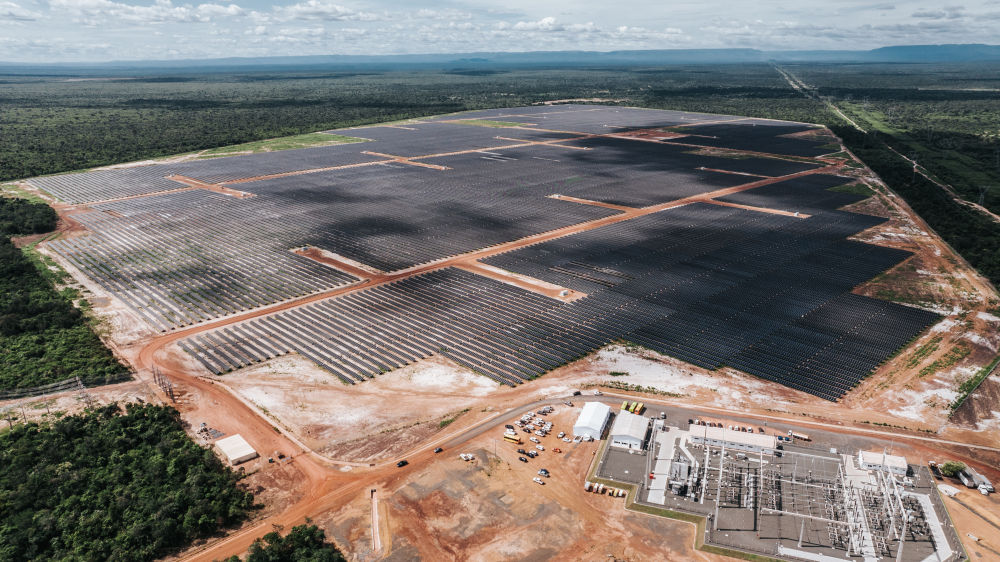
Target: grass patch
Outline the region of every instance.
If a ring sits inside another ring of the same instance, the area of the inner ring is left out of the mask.
[[[362,142],[366,142],[366,139],[346,136],[322,133],[310,133],[306,134],[257,141],[205,150],[198,158],[210,158],[241,153],[256,153],[282,151],[321,146],[326,146]]]
[[[942,340],[942,336],[934,336],[926,343],[917,348],[917,349],[906,362],[908,368],[914,367],[924,360],[928,356],[938,349],[937,348]]]
[[[48,205],[46,201],[34,193],[26,190],[15,184],[4,184],[0,186],[0,196],[9,197],[26,200],[30,202]]]
[[[611,371],[607,374],[612,377],[629,376],[630,374],[631,373],[621,371]]]
[[[462,415],[470,411],[470,408],[465,408],[454,415],[450,417],[444,419],[439,422],[439,428],[444,428],[451,424],[455,421]]]
[[[975,391],[980,385],[990,374],[1000,361],[1000,356],[997,356],[991,363],[982,369],[974,376],[961,383],[958,388],[959,396],[954,400],[950,406],[952,414],[961,406],[971,393]]]
[[[680,398],[686,396],[683,394],[660,390],[651,386],[645,386],[617,381],[607,381],[601,383],[600,386],[625,391],[650,394],[670,397],[675,398]]]
[[[921,377],[946,369],[954,365],[966,357],[971,353],[971,348],[963,344],[961,344],[954,347],[950,350],[942,357],[936,360],[930,364],[924,367],[919,371],[918,376]]]
[[[866,197],[874,196],[874,192],[866,185],[859,183],[854,183],[830,188],[827,191],[854,194]]]

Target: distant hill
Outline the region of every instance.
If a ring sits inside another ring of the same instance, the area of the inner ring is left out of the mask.
[[[705,49],[602,51],[558,51],[391,55],[334,55],[144,61],[117,61],[97,63],[59,63],[49,64],[0,62],[0,73],[50,73],[57,74],[94,72],[175,71],[203,72],[226,70],[364,69],[381,70],[392,68],[440,68],[455,67],[472,68],[600,66],[683,64],[727,64],[777,61],[784,62],[848,62],[871,63],[968,62],[1000,61],[1000,45],[968,44],[890,46],[862,51],[840,50],[804,50],[766,51],[754,49]]]

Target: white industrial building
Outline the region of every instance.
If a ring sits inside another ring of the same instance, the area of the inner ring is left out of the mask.
[[[573,427],[573,432],[574,436],[579,436],[590,437],[594,439],[599,439],[602,435],[610,415],[610,407],[600,402],[588,402],[585,403],[579,416]]]
[[[858,454],[858,463],[860,468],[864,470],[880,470],[894,475],[905,476],[908,470],[908,465],[905,457],[885,454],[883,451],[860,451]]]
[[[704,444],[747,452],[772,454],[776,447],[776,437],[770,435],[732,430],[722,427],[713,427],[691,424],[689,428],[689,438],[692,443],[699,444]]]
[[[611,429],[609,438],[612,446],[620,447],[630,449],[641,449],[645,440],[649,424],[649,419],[643,416],[623,411],[617,414]]]
[[[237,434],[232,436],[221,439],[215,442],[215,445],[229,461],[231,465],[236,465],[258,457],[258,454],[243,437]]]

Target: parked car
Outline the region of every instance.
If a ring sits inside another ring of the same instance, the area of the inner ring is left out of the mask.
[[[543,485],[545,484],[543,480],[542,479],[538,477],[534,477],[533,480],[535,482],[541,485]]]
[[[517,449],[517,453],[522,454],[526,454],[526,450],[522,448],[518,448],[520,449]]]
[[[531,450],[533,451],[528,451],[527,456],[531,458],[534,458],[538,456],[538,452]]]
[[[564,442],[566,442],[569,443],[573,441],[568,437],[563,437],[562,440]]]
[[[544,446],[539,444],[534,447],[540,451],[545,451]]]
[[[399,460],[401,461],[397,462],[396,466],[401,468],[409,464],[407,460]]]
[[[514,426],[510,424],[508,424],[504,426],[506,427],[504,428],[509,429],[514,429]]]
[[[565,432],[559,432],[556,437],[561,439],[565,437]]]
[[[553,452],[557,453],[561,453],[562,451],[559,447],[553,449]]]
[[[540,440],[535,437],[531,437],[529,440],[532,442],[537,443],[535,444],[540,443]]]
[[[436,454],[437,453],[441,453],[443,450],[444,449],[440,447],[436,447],[433,452]]]
[[[522,462],[527,463],[528,461],[528,459],[522,456],[523,457],[518,457],[518,460]]]
[[[538,473],[541,476],[550,477],[550,474],[548,470],[544,468],[543,468],[539,470]]]

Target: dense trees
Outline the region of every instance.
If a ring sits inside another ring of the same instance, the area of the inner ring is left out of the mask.
[[[757,114],[769,111],[767,99],[776,98],[798,118],[808,116],[808,105],[768,65],[712,65],[648,69],[612,68],[545,70],[501,70],[484,75],[440,70],[414,71],[245,73],[241,72],[80,81],[43,77],[0,77],[0,179],[22,178],[339,127],[473,109],[523,105],[545,100],[573,97],[623,99],[634,105],[655,105],[657,100],[670,98],[716,110]]]
[[[238,487],[236,476],[209,451],[194,444],[182,429],[179,414],[171,407],[131,404],[123,412],[114,404],[81,415],[67,417],[46,425],[32,423],[20,424],[0,435],[0,560],[149,560],[160,557],[244,519],[252,506],[252,496]]]
[[[0,197],[0,235],[5,236],[34,234],[48,232],[55,229],[58,217],[53,209],[43,204],[31,203],[25,200]]]
[[[57,215],[49,206],[18,199],[0,198],[0,347],[3,359],[0,363],[0,389],[32,387],[77,376],[89,384],[101,384],[123,378],[128,372],[127,368],[117,361],[92,330],[83,314],[72,303],[68,296],[56,292],[39,267],[10,242],[9,236],[47,232],[55,228]]]
[[[277,532],[269,533],[254,541],[245,560],[247,562],[342,562],[346,559],[335,546],[325,542],[325,534],[323,530],[314,525],[300,525],[294,527],[284,538]],[[225,562],[239,562],[239,557],[233,556]]]
[[[891,188],[902,196],[912,208],[960,254],[972,265],[996,285],[1000,285],[1000,225],[984,214],[957,203],[940,188],[919,174],[914,174],[911,166],[887,149],[885,143],[893,140],[880,133],[864,134],[850,127],[834,127],[835,131],[855,154],[873,169]]]

